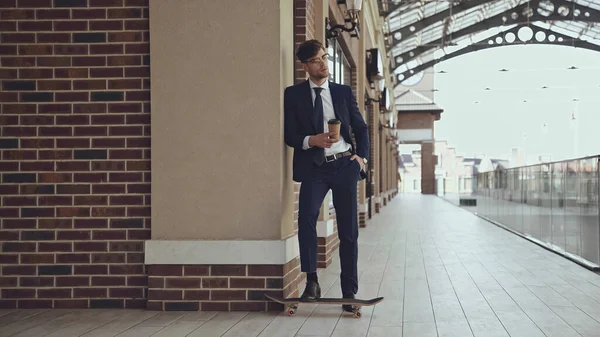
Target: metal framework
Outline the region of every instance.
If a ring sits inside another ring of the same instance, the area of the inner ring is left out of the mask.
[[[527,41],[528,44],[545,44],[571,46],[580,48],[584,48],[600,52],[600,45],[577,39],[575,40],[566,35],[554,32],[550,29],[526,25],[518,25],[513,28],[478,41],[456,51],[442,56],[426,62],[397,75],[399,79],[406,79],[438,63],[467,53],[496,47],[521,44],[525,43],[524,41],[520,41],[519,36],[540,36],[539,40],[535,38]]]
[[[500,46],[520,44],[554,44],[585,48],[600,51],[600,0],[408,0],[389,0],[380,8],[387,17],[387,39],[390,43],[388,51],[392,59],[392,68],[400,83],[439,62],[470,52]]]

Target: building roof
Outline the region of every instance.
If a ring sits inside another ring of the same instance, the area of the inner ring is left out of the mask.
[[[500,167],[501,168],[509,168],[510,164],[511,163],[507,160],[503,159],[490,159],[492,163],[493,164]]]
[[[466,162],[474,162],[475,165],[479,165],[481,162],[481,158],[463,158],[463,161]]]
[[[418,92],[414,90],[410,89],[405,91],[395,98],[396,108],[399,113],[408,112],[417,112],[436,113],[440,113],[444,111],[429,98]]]
[[[404,168],[406,164],[407,165],[414,166],[413,158],[411,154],[401,154],[399,157],[399,163],[398,163],[400,168]]]

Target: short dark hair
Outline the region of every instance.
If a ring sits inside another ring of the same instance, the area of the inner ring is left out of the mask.
[[[324,51],[326,51],[324,45],[319,41],[315,39],[311,39],[313,40],[308,40],[301,43],[297,49],[296,56],[300,62],[305,63],[311,58],[315,56],[321,48]]]

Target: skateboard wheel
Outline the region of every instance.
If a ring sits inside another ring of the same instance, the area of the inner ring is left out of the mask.
[[[296,310],[294,309],[288,309],[287,313],[288,313],[289,316],[293,316],[295,314]]]
[[[360,311],[358,311],[354,313],[354,317],[357,318],[361,318],[362,315]]]

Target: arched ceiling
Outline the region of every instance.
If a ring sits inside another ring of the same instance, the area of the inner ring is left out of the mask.
[[[392,61],[392,70],[400,83],[441,61],[470,52],[493,47],[518,44],[554,44],[585,48],[600,51],[600,0],[414,0],[388,0],[386,4],[386,36]]]

